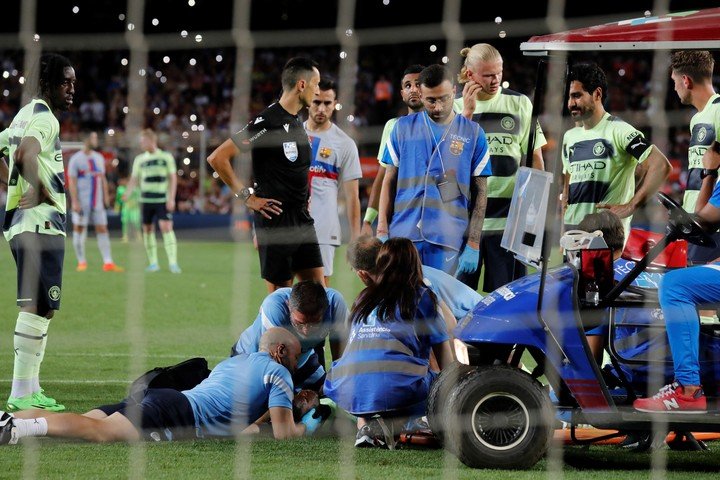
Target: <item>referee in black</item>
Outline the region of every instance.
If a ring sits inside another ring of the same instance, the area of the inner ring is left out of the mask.
[[[279,288],[291,286],[295,275],[300,280],[314,280],[323,284],[322,260],[312,218],[308,211],[308,176],[311,159],[311,149],[307,135],[297,114],[300,110],[309,106],[318,92],[319,72],[317,63],[307,58],[296,57],[289,60],[282,70],[282,94],[279,101],[270,105],[241,130],[223,143],[208,157],[208,161],[221,178],[254,214],[254,221],[262,274],[270,293]],[[240,151],[251,151],[255,189],[245,186],[235,175],[231,161]]]

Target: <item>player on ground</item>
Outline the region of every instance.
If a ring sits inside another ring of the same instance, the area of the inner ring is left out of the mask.
[[[564,218],[566,230],[574,229],[586,215],[602,208],[609,209],[622,219],[625,236],[629,235],[632,214],[656,193],[669,174],[671,167],[665,155],[655,146],[648,143],[642,133],[627,123],[605,111],[603,102],[607,95],[607,80],[604,72],[596,64],[577,64],[572,67],[569,77],[568,108],[575,122],[582,122],[582,127],[574,127],[565,133],[562,143],[562,156],[565,178],[565,189],[563,200],[567,205]],[[641,170],[642,184],[635,190],[636,166]]]
[[[480,246],[478,267],[474,272],[459,274],[458,279],[472,288],[477,290],[482,266],[485,266],[483,291],[490,292],[526,274],[525,267],[515,259],[513,254],[500,246],[515,185],[516,172],[520,166],[524,166],[532,116],[532,105],[528,97],[518,92],[502,87],[503,60],[498,50],[489,44],[481,43],[462,50],[461,54],[465,59],[458,81],[464,84],[463,97],[455,99],[454,110],[477,123],[485,130],[493,174],[487,181],[487,207]],[[541,148],[547,143],[538,123],[535,127],[536,136],[532,158],[532,167],[543,170],[544,164]]]
[[[301,423],[295,424],[293,418],[293,385],[291,377],[300,354],[300,345],[292,334],[282,328],[272,328],[265,333],[260,342],[260,352],[243,354],[222,361],[212,371],[209,377],[194,388],[182,392],[165,388],[149,388],[140,402],[127,399],[117,404],[101,406],[82,415],[70,413],[55,414],[39,411],[22,412],[15,417],[0,411],[0,444],[15,444],[20,438],[44,436],[74,438],[94,442],[136,441],[143,439],[155,441],[217,437],[234,437],[239,431],[242,435],[259,433],[259,421],[268,409],[274,438],[286,439],[313,433],[322,421],[313,417],[313,410],[304,413]]]
[[[67,58],[55,53],[41,56],[39,78],[39,95],[21,109],[6,130],[0,132],[0,154],[9,159],[8,191],[3,231],[17,265],[17,304],[20,308],[14,331],[14,365],[11,392],[6,405],[10,411],[38,408],[60,412],[66,408],[54,399],[46,396],[39,382],[40,367],[44,357],[50,320],[60,307],[66,224],[65,178],[63,160],[59,137],[59,123],[53,112],[68,110],[73,103],[75,80],[75,71]]]
[[[154,131],[150,129],[145,129],[140,134],[140,142],[143,153],[137,156],[133,162],[131,178],[123,198],[126,202],[132,195],[134,188],[139,185],[143,227],[143,237],[149,264],[145,272],[155,272],[159,270],[154,222],[157,218],[162,235],[171,273],[182,273],[177,261],[177,242],[173,227],[172,214],[175,209],[175,198],[177,189],[176,162],[170,153],[160,149],[157,144],[157,137]]]
[[[337,90],[334,81],[323,78],[319,84],[319,91],[309,107],[309,115],[304,127],[308,134],[312,151],[310,171],[310,213],[313,218],[323,261],[325,284],[329,286],[329,278],[333,273],[335,249],[341,242],[341,231],[337,203],[339,184],[342,184],[345,201],[345,207],[352,240],[360,233],[360,217],[359,180],[362,174],[357,146],[352,139],[331,121],[336,104]]]
[[[265,281],[269,292],[292,285],[294,275],[300,280],[324,281],[323,263],[312,218],[308,211],[308,177],[311,160],[311,150],[307,135],[297,114],[301,109],[309,107],[318,92],[320,74],[314,61],[305,58],[297,57],[289,60],[284,67],[281,78],[283,90],[280,100],[272,104],[247,124],[244,128],[218,147],[207,159],[220,177],[253,213],[262,277]],[[231,160],[242,151],[250,151],[256,188],[247,188],[235,175]]]
[[[112,259],[110,241],[107,225],[107,215],[106,210],[110,205],[107,179],[105,173],[105,161],[103,156],[95,150],[98,146],[98,136],[96,132],[91,132],[86,135],[83,148],[71,157],[68,164],[68,170],[69,180],[68,184],[72,207],[73,237],[73,244],[78,262],[77,271],[85,271],[87,267],[85,248],[88,224],[91,220],[95,228],[98,247],[102,255],[104,271],[121,272],[125,270],[115,264]]]
[[[373,235],[372,225],[377,217],[378,213],[380,193],[385,173],[385,166],[381,161],[391,132],[399,117],[395,117],[387,121],[383,130],[377,157],[380,167],[373,182],[368,200],[368,204],[362,225],[362,234],[367,235]],[[421,99],[420,86],[418,79],[420,73],[425,67],[421,65],[410,65],[405,70],[401,82],[401,88],[400,92],[403,103],[407,106],[407,114],[417,113],[423,110],[424,106]]]

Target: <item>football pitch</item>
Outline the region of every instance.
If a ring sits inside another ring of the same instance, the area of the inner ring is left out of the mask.
[[[120,401],[130,381],[149,368],[173,364],[188,357],[205,356],[212,367],[225,356],[243,328],[253,321],[266,290],[259,277],[257,256],[250,243],[190,242],[179,240],[179,259],[183,274],[169,274],[161,242],[159,248],[161,272],[144,274],[145,257],[141,242],[126,244],[113,241],[114,260],[128,270],[124,273],[104,273],[92,233],[87,243],[89,271],[77,273],[71,243],[67,243],[61,310],[51,322],[47,351],[41,374],[43,388],[73,412],[84,412],[98,405]],[[669,452],[655,464],[650,454],[625,453],[614,447],[565,447],[562,458],[541,461],[532,471],[516,472],[471,470],[441,450],[395,450],[353,449],[353,438],[324,437],[277,442],[269,439],[235,440],[209,440],[188,442],[97,445],[48,439],[23,439],[20,445],[0,447],[0,478],[55,479],[144,478],[200,479],[205,478],[392,479],[440,478],[537,479],[539,475],[548,478],[619,479],[674,478],[690,474],[695,478],[716,478],[720,467],[720,444],[711,441],[708,453]],[[5,241],[0,247],[0,326],[0,398],[3,406],[9,392],[12,369],[12,333],[17,313],[15,305],[15,265]],[[333,286],[342,292],[349,305],[363,287],[344,262],[344,248],[337,252]]]

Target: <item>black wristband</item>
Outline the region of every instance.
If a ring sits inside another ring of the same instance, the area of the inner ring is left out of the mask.
[[[701,179],[703,179],[706,177],[718,178],[718,170],[716,169],[704,169],[706,168],[702,169],[700,175]]]

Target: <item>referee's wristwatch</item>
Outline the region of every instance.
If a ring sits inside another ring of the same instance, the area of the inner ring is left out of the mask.
[[[712,177],[716,179],[718,178],[718,169],[709,169],[703,168],[701,171],[700,176],[702,180],[706,177]]]
[[[245,187],[235,194],[236,197],[242,199],[243,202],[246,202],[249,198],[249,197],[255,193],[254,189],[251,187]]]

